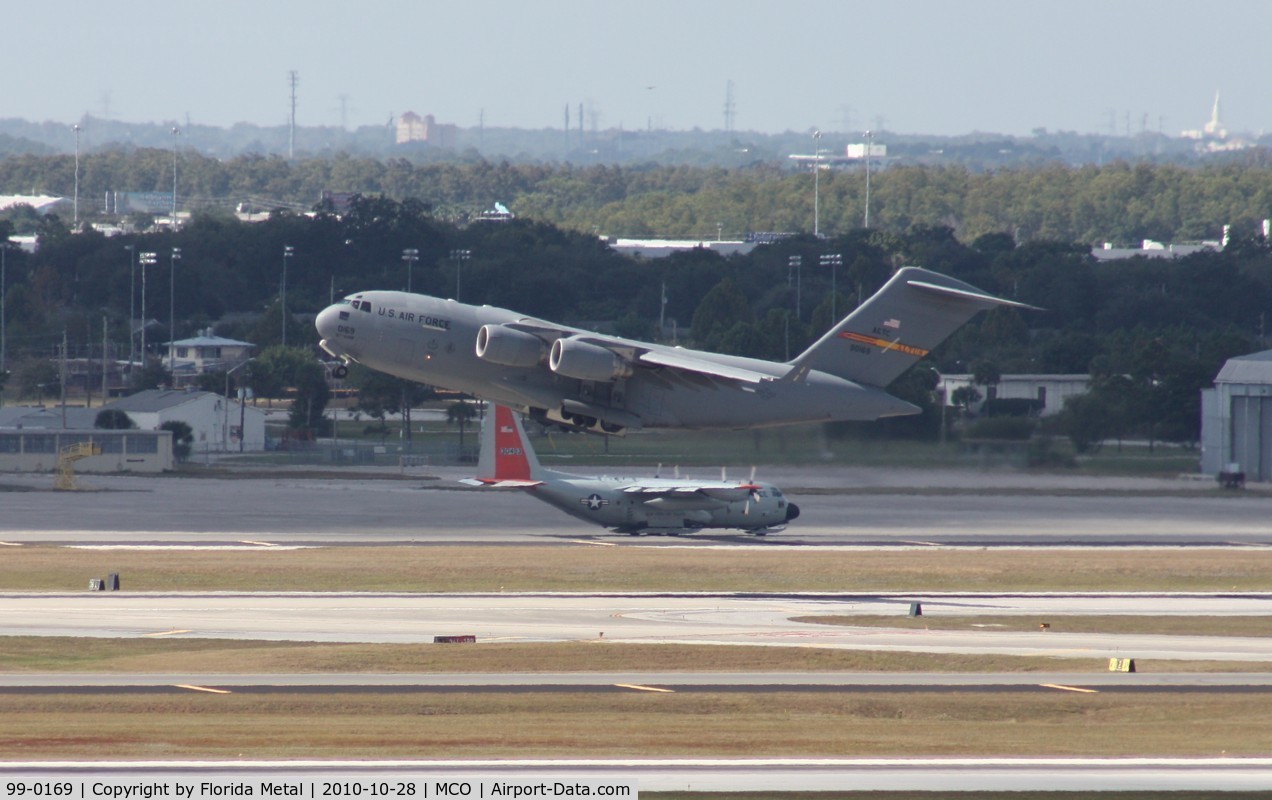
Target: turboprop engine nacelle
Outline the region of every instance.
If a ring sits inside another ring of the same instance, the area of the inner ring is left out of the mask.
[[[521,367],[532,367],[542,362],[545,349],[544,342],[532,334],[500,325],[488,324],[481,327],[477,334],[475,352],[479,358],[504,366]]]
[[[563,376],[583,380],[606,382],[628,377],[633,373],[630,364],[606,348],[584,342],[574,337],[557,339],[553,344],[549,356],[549,366],[552,371]]]

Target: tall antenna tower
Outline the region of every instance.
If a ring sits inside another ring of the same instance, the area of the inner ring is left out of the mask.
[[[293,160],[294,154],[297,98],[296,93],[299,81],[297,70],[290,70],[288,73],[288,79],[290,99],[289,145],[288,152],[288,158]]]
[[[726,85],[726,97],[724,107],[724,117],[725,129],[727,133],[732,133],[734,129],[734,124],[736,112],[736,108],[734,96],[734,83],[730,78]]]

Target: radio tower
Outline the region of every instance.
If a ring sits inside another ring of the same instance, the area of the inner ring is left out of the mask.
[[[290,92],[290,109],[289,140],[288,159],[294,159],[295,132],[296,122],[296,109],[297,101],[296,92],[299,80],[297,70],[290,70],[288,73],[288,81]]]
[[[734,128],[734,121],[736,110],[734,96],[734,84],[732,80],[728,80],[726,86],[726,96],[724,108],[724,117],[725,129],[727,133],[732,133]]]

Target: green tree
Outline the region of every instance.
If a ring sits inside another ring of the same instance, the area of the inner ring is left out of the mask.
[[[692,318],[692,326],[694,339],[702,349],[716,349],[721,338],[738,323],[749,323],[754,320],[748,300],[731,279],[725,278],[709,291],[696,308]]]
[[[133,429],[137,427],[135,423],[127,413],[119,409],[101,409],[95,418],[94,427],[100,429],[118,430]]]
[[[171,431],[173,440],[173,456],[179,462],[185,462],[192,453],[193,431],[191,426],[180,420],[171,420],[160,424],[160,430]]]
[[[457,400],[448,405],[446,413],[448,424],[458,425],[460,440],[459,444],[461,457],[463,459],[465,429],[475,417],[476,413],[472,405],[464,400]]]

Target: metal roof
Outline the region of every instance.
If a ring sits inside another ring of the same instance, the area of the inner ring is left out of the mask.
[[[197,400],[209,395],[218,396],[213,393],[193,390],[175,389],[153,389],[142,391],[106,404],[105,408],[121,410],[127,412],[152,413],[165,410]]]
[[[1272,349],[1229,359],[1215,378],[1215,383],[1268,384],[1272,384]]]

